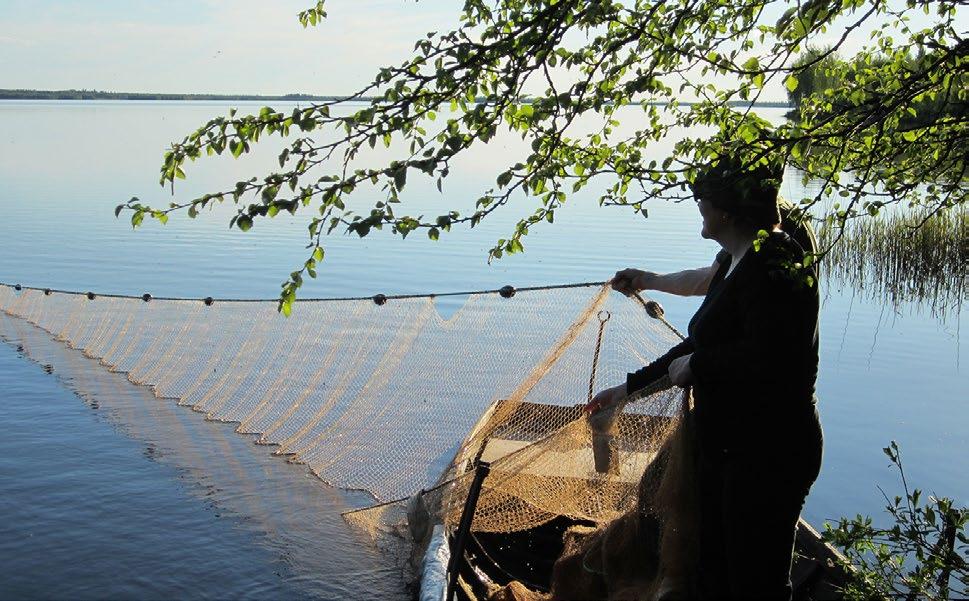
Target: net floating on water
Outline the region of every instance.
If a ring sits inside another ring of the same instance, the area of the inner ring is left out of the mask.
[[[380,505],[346,516],[378,541],[421,539],[427,529],[412,521],[415,515],[426,515],[425,522],[453,525],[460,517],[476,458],[485,456],[492,464],[474,515],[473,529],[484,532],[505,532],[532,527],[560,514],[604,524],[634,508],[643,472],[649,469],[681,416],[679,392],[659,391],[626,405],[622,413],[596,431],[607,452],[597,471],[592,427],[582,411],[589,388],[590,363],[597,345],[601,311],[611,315],[599,352],[596,387],[613,386],[679,340],[666,322],[650,318],[641,305],[603,286],[503,290],[457,296],[410,296],[298,302],[289,318],[279,315],[274,301],[173,299],[69,293],[1,285],[0,312],[30,322],[136,384],[150,387],[154,394],[205,414],[207,419],[237,423],[237,432],[258,435],[258,443],[276,445],[275,453],[304,464],[323,481],[340,488],[368,491]]]

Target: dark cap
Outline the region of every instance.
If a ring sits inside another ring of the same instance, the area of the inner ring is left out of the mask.
[[[708,200],[715,207],[731,215],[751,221],[759,227],[767,228],[782,221],[778,210],[778,193],[783,173],[783,164],[764,164],[750,165],[736,157],[726,155],[699,172],[691,186],[694,196],[698,199]]]

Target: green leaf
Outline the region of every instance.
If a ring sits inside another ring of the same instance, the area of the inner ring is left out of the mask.
[[[398,191],[403,190],[406,183],[407,174],[406,171],[406,166],[403,166],[394,171],[393,175],[394,185]]]
[[[785,80],[785,85],[786,89],[790,92],[794,92],[797,88],[799,84],[798,78],[793,74],[789,74]]]
[[[748,122],[743,123],[737,131],[739,137],[746,143],[750,143],[757,139],[759,133],[757,127]]]
[[[324,249],[321,247],[315,247],[313,254],[313,259],[317,261],[322,261],[324,258]]]

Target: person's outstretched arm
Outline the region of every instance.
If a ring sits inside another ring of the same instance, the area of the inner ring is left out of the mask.
[[[613,289],[625,294],[630,294],[646,290],[656,290],[682,296],[701,296],[706,294],[710,284],[719,266],[719,262],[715,261],[711,266],[664,274],[629,268],[617,272],[611,282]]]

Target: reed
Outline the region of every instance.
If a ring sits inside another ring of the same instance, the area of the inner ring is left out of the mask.
[[[933,315],[944,320],[951,313],[958,315],[962,305],[969,297],[969,289],[966,284],[969,258],[969,209],[959,207],[927,217],[924,211],[891,214],[878,218],[861,218],[850,220],[842,227],[828,223],[819,228],[818,237],[822,249],[830,249],[821,262],[825,283],[851,286],[874,300],[882,300],[897,310],[903,304],[913,303],[930,309]]]

